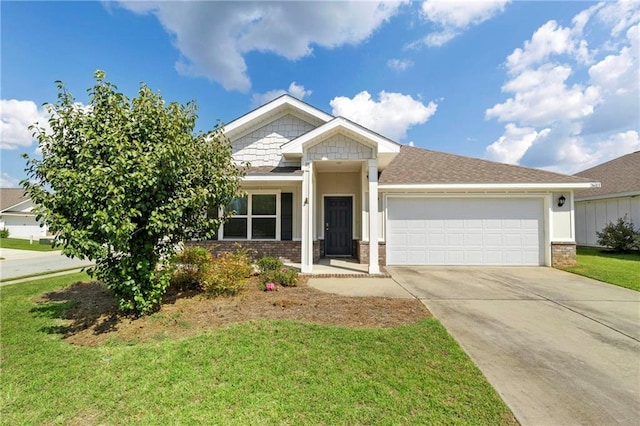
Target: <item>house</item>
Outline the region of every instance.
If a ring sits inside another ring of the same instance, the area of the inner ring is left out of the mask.
[[[576,240],[578,245],[597,246],[597,237],[596,232],[600,232],[610,221],[615,223],[618,219],[626,216],[636,227],[640,226],[640,151],[636,151],[583,171],[575,175],[601,182],[601,187],[577,190],[575,194],[576,226]]]
[[[335,117],[290,96],[284,95],[225,125],[225,133],[231,143],[234,160],[249,162],[251,166],[241,185],[247,196],[236,199],[230,207],[237,214],[219,229],[217,240],[208,243],[214,250],[225,251],[238,244],[254,249],[261,255],[281,256],[301,264],[302,273],[310,273],[321,257],[341,256],[352,257],[367,265],[369,273],[378,274],[380,265],[559,265],[575,262],[573,191],[598,185],[589,179],[471,158],[402,145],[342,117]]]
[[[32,212],[34,205],[29,197],[26,196],[23,189],[19,188],[0,188],[0,229],[8,229],[10,237],[17,238],[38,240],[48,235],[46,225],[39,223],[36,219],[36,215]]]

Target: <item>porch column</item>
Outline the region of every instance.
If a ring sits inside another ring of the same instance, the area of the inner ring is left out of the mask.
[[[312,224],[313,216],[313,184],[312,179],[313,173],[311,163],[305,163],[302,167],[303,174],[302,189],[302,227],[301,244],[302,248],[301,263],[301,273],[311,273],[313,261],[313,240],[312,236],[313,228]]]
[[[369,201],[369,274],[380,274],[378,255],[378,170],[378,163],[377,158],[373,160],[368,160]]]

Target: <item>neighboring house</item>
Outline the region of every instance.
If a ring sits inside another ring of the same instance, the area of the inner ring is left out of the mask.
[[[575,262],[573,191],[598,185],[592,180],[401,145],[342,117],[334,117],[286,94],[225,125],[225,134],[231,141],[234,160],[250,162],[251,167],[241,183],[246,196],[235,200],[230,207],[238,213],[218,231],[217,240],[207,243],[219,251],[230,250],[239,243],[262,254],[282,256],[301,264],[302,273],[312,272],[314,263],[324,256],[351,256],[366,264],[370,273],[379,273],[379,265],[557,265]]]
[[[640,227],[640,151],[636,151],[581,172],[575,176],[601,181],[601,187],[576,191],[575,195],[576,223],[576,240],[579,245],[598,246],[596,232],[600,232],[609,222],[615,222],[620,218],[626,216],[636,227]]]
[[[29,197],[25,196],[24,190],[19,188],[0,188],[0,229],[8,229],[10,237],[17,238],[37,240],[48,235],[46,225],[41,225],[36,219],[36,215],[32,213],[34,206]]]

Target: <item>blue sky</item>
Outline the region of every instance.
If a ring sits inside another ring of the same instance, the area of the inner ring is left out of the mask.
[[[55,80],[63,80],[79,102],[87,102],[86,93],[96,69],[106,70],[108,79],[131,98],[143,81],[170,101],[185,102],[194,98],[199,106],[198,130],[210,130],[218,119],[228,122],[285,91],[333,115],[342,115],[404,144],[571,174],[640,148],[639,64],[640,2],[534,2],[516,1],[428,2],[1,2],[1,186],[15,186],[25,177],[23,151],[34,156],[37,146],[26,126],[47,120],[42,104],[56,101]]]

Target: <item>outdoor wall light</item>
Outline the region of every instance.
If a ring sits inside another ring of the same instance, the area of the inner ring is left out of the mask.
[[[558,207],[562,207],[565,203],[566,199],[562,194],[558,199]]]

